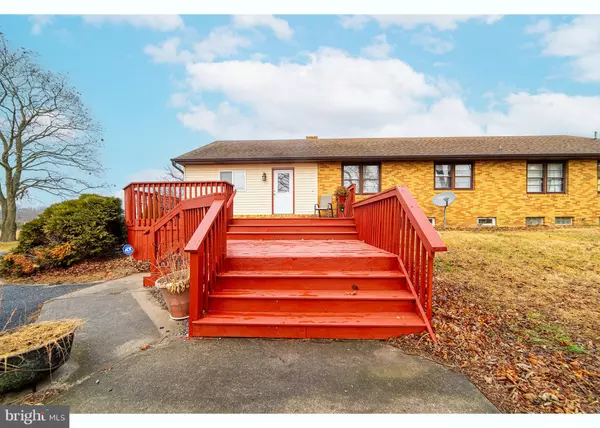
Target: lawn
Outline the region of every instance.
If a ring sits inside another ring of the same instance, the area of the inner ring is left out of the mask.
[[[450,230],[440,232],[450,251],[436,257],[434,285],[434,326],[438,340],[437,347],[423,337],[405,337],[394,341],[404,349],[433,358],[462,372],[470,378],[499,409],[508,412],[600,412],[600,237],[600,227],[572,228],[559,228]]]
[[[16,241],[12,242],[0,242],[0,252],[9,252],[11,251],[17,246],[18,242],[19,241]]]

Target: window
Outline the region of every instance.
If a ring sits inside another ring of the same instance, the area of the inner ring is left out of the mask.
[[[527,164],[527,193],[565,193],[565,162],[540,163],[534,163],[532,162]]]
[[[434,226],[435,226],[435,218],[430,217],[429,219],[428,217],[428,221]]]
[[[529,226],[539,226],[544,224],[544,218],[542,217],[526,217],[526,225]]]
[[[435,178],[435,189],[473,189],[473,164],[434,164]]]
[[[367,194],[378,193],[380,190],[380,165],[374,164],[369,165],[365,164],[363,165],[357,164],[351,165],[343,165],[342,178],[344,187],[347,187],[355,183],[357,194]]]
[[[558,225],[573,225],[573,218],[571,217],[555,217],[555,224]]]
[[[486,217],[482,218],[478,218],[477,221],[478,226],[495,226],[496,224],[496,218],[490,217]]]
[[[246,171],[242,170],[235,170],[233,171],[220,171],[220,180],[229,182],[229,183],[233,184],[236,191],[246,191]]]

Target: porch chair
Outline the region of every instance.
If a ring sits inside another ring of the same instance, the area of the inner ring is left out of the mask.
[[[322,195],[320,199],[320,203],[315,205],[314,209],[314,213],[316,216],[318,212],[318,217],[321,217],[321,211],[327,211],[328,213],[328,217],[333,217],[332,195]]]

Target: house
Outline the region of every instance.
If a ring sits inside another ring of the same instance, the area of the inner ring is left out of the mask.
[[[566,135],[549,136],[453,137],[419,138],[354,138],[322,139],[315,137],[293,140],[216,141],[175,158],[174,162],[184,167],[186,181],[206,181],[223,180],[234,184],[237,192],[234,214],[251,216],[279,214],[298,215],[312,215],[321,195],[332,194],[338,186],[356,184],[357,200],[395,186],[407,186],[433,225],[443,219],[443,209],[432,204],[432,197],[440,192],[451,191],[457,195],[456,200],[447,211],[448,226],[471,226],[482,225],[515,226],[546,224],[599,224],[600,217],[600,140]]]

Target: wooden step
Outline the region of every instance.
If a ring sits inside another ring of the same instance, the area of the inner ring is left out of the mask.
[[[283,272],[250,270],[251,271],[229,271],[217,275],[217,287],[222,290],[235,289],[290,290],[342,290],[351,291],[353,285],[359,286],[359,290],[401,290],[406,288],[406,278],[399,270],[387,271],[338,271],[330,270],[325,272],[303,271],[287,271]]]
[[[274,217],[270,218],[234,218],[230,220],[230,225],[243,225],[247,226],[266,225],[270,226],[291,224],[292,225],[328,225],[337,224],[354,225],[355,223],[354,218],[279,218]]]
[[[318,273],[330,271],[382,271],[398,269],[398,260],[396,255],[376,248],[357,240],[274,240],[265,242],[253,240],[228,240],[228,254],[225,260],[224,271],[308,271]]]
[[[294,231],[290,232],[227,232],[227,238],[231,240],[347,240],[358,239],[358,234],[356,231],[352,232],[339,232],[335,231],[317,232],[297,232]]]
[[[412,293],[406,290],[284,290],[233,289],[214,292],[209,297],[209,313],[244,312],[250,315],[256,312],[263,313],[274,313],[278,312],[289,313],[345,313],[412,312],[416,311],[415,298]]]
[[[356,226],[352,224],[338,224],[318,225],[304,224],[300,225],[296,224],[284,224],[282,225],[230,225],[228,228],[228,232],[266,232],[270,233],[279,232],[302,233],[311,232],[349,232],[356,233]]]
[[[418,333],[427,330],[424,322],[415,312],[398,312],[394,313],[380,312],[371,314],[337,313],[339,314],[319,313],[250,313],[232,313],[208,314],[198,320],[192,321],[190,325],[190,336],[220,337],[256,337],[291,338],[331,338],[354,339],[387,339],[405,334]]]

